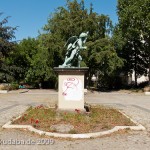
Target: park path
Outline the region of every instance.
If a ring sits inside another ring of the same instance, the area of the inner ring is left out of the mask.
[[[115,134],[109,136],[93,139],[72,140],[56,139],[38,136],[26,131],[16,130],[8,130],[0,128],[0,141],[14,140],[15,139],[27,141],[31,140],[38,141],[42,139],[49,139],[54,141],[54,144],[42,145],[37,144],[31,145],[0,145],[0,150],[7,149],[11,150],[16,149],[21,150],[19,149],[27,150],[30,148],[40,150],[54,149],[69,150],[75,149],[98,150],[142,150],[140,149],[146,150],[150,150],[150,96],[146,96],[142,93],[138,94],[127,92],[97,92],[91,93],[93,92],[89,92],[85,94],[85,102],[92,104],[100,104],[112,106],[122,110],[124,112],[135,120],[140,123],[146,127],[146,131],[129,131],[129,133]],[[57,103],[57,92],[53,90],[30,90],[28,91],[14,91],[7,94],[0,94],[0,126],[1,126],[12,118],[12,117],[17,116],[25,111],[26,108],[31,105],[33,106],[42,104],[47,105],[53,105]]]
[[[9,94],[0,94],[0,124],[1,126],[12,118],[21,114],[30,106],[34,106],[43,104],[44,105],[51,105],[56,103],[57,97],[57,92],[53,90],[18,90],[17,91],[13,91],[8,93]]]

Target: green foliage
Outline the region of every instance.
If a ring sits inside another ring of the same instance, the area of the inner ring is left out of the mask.
[[[34,57],[37,52],[37,49],[38,41],[33,38],[29,38],[27,39],[23,39],[15,48],[14,54],[13,52],[9,58],[10,63],[18,67],[21,67],[21,70],[17,70],[16,69],[15,74],[14,78],[18,81],[21,82],[21,81],[25,82],[24,80],[28,74],[29,67],[30,69],[31,67],[32,62],[34,59]]]
[[[22,69],[14,71],[14,78],[18,81],[22,81],[34,84],[43,83],[48,82],[54,84],[57,80],[57,76],[52,69],[62,64],[64,60],[66,52],[66,48],[64,46],[69,37],[74,36],[79,36],[81,32],[85,32],[89,31],[89,37],[88,35],[87,45],[88,49],[80,52],[84,60],[80,63],[82,67],[87,66],[89,67],[89,78],[91,81],[91,76],[96,73],[98,73],[99,79],[107,81],[110,79],[113,80],[112,78],[117,74],[119,68],[123,67],[123,59],[119,58],[114,47],[114,43],[111,38],[112,30],[113,29],[112,22],[108,16],[102,14],[100,15],[94,12],[93,13],[92,3],[89,11],[84,5],[84,0],[79,1],[75,0],[67,0],[65,7],[60,7],[52,14],[49,16],[47,24],[43,28],[43,32],[35,39],[29,38],[25,39],[15,46],[15,52],[11,53],[11,55],[8,60],[10,66],[14,65]],[[107,82],[104,84],[108,84]]]
[[[1,89],[2,90],[9,90],[7,91],[13,90],[17,90],[19,87],[18,83],[12,82],[12,83],[4,85]]]
[[[104,38],[100,39],[95,41],[96,42],[91,43],[88,45],[89,49],[88,65],[91,69],[91,73],[90,75],[96,74],[98,78],[99,85],[103,87],[111,88],[114,86],[112,81],[114,80],[114,76],[115,78],[117,74],[118,76],[118,69],[120,69],[123,65],[124,63],[122,59],[118,57],[118,56],[115,50],[112,42],[110,38]]]
[[[11,27],[7,25],[9,16],[5,18],[0,21],[0,82],[5,82],[12,81],[13,79],[14,72],[13,71],[18,69],[20,68],[17,68],[13,65],[10,66],[9,64],[9,60],[8,59],[11,54],[14,50],[15,43],[10,41],[15,37],[14,35],[16,28]],[[3,13],[0,13],[0,18],[2,14]]]
[[[83,61],[81,63],[81,67],[86,66],[90,67],[89,73],[90,72],[89,76],[90,76],[98,71],[101,70],[103,77],[107,75],[107,77],[110,77],[113,73],[114,75],[115,71],[123,65],[122,61],[117,55],[113,45],[109,37],[113,28],[112,23],[109,17],[105,15],[98,15],[97,13],[93,12],[92,6],[91,5],[90,12],[91,13],[88,13],[88,9],[85,9],[83,0],[79,3],[75,0],[74,1],[70,1],[68,0],[66,6],[67,7],[59,7],[55,13],[49,18],[48,23],[43,27],[44,31],[46,31],[46,34],[41,34],[43,40],[41,41],[45,41],[44,46],[49,49],[49,53],[53,54],[54,61],[53,64],[55,67],[58,66],[63,63],[63,57],[65,57],[66,49],[64,46],[65,42],[67,41],[69,37],[76,35],[77,36],[82,32],[89,31],[89,34],[87,44],[88,49],[84,51],[80,52],[83,57]]]
[[[51,54],[46,46],[44,47],[43,45],[47,42],[43,40],[42,36],[38,39],[30,38],[22,40],[17,46],[16,48],[16,52],[11,58],[11,62],[19,66],[21,66],[22,70],[20,72],[16,72],[15,75],[16,80],[25,82],[35,85],[41,83],[45,81],[49,81],[51,79],[55,80],[55,76],[52,69],[53,58],[53,54]]]
[[[137,84],[137,77],[141,75],[146,74],[148,73],[147,70],[149,68],[150,71],[150,53],[149,49],[150,49],[150,21],[150,1],[148,0],[137,0],[139,1],[133,0],[129,0],[125,1],[123,0],[119,0],[117,8],[118,12],[119,22],[118,26],[116,28],[114,35],[114,39],[118,39],[115,41],[119,52],[120,56],[126,59],[125,68],[124,67],[125,72],[130,72],[135,71],[135,84]],[[119,50],[121,45],[122,49],[123,50]],[[149,70],[149,75],[150,77],[150,72]]]

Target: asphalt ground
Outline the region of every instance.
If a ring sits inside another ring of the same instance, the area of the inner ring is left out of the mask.
[[[69,139],[62,139],[50,137],[40,136],[34,133],[25,130],[9,129],[2,129],[1,127],[7,122],[13,118],[24,112],[29,106],[36,106],[41,104],[45,105],[50,106],[57,104],[57,97],[58,93],[54,90],[44,90],[20,90],[10,92],[6,94],[0,94],[0,140],[1,145],[0,146],[0,150],[8,150],[6,149],[12,150],[17,149],[28,150],[29,148],[33,149],[42,150],[52,149],[71,150],[73,149],[78,150],[78,149],[95,150],[142,150],[140,149],[146,150],[150,150],[150,96],[147,96],[142,93],[132,93],[129,91],[100,92],[90,92],[88,91],[85,95],[85,102],[89,104],[104,105],[111,106],[119,109],[124,112],[133,119],[139,123],[146,127],[146,131],[129,131],[125,132],[115,133],[111,135],[98,138],[77,140]]]

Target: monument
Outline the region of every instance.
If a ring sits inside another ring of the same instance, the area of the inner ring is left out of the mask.
[[[58,109],[61,110],[73,110],[78,109],[82,111],[84,110],[84,78],[85,74],[88,70],[88,67],[80,67],[80,63],[82,59],[80,52],[82,50],[87,49],[87,47],[83,45],[87,42],[86,41],[88,36],[88,32],[83,32],[78,36],[80,37],[74,36],[70,37],[66,43],[65,46],[67,46],[67,51],[65,57],[64,63],[58,67],[54,67],[54,71],[58,73]]]

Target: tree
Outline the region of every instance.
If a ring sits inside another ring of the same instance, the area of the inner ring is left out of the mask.
[[[112,22],[108,16],[102,14],[100,15],[94,12],[93,11],[92,4],[89,12],[84,5],[84,0],[82,0],[79,4],[77,0],[72,1],[68,0],[67,1],[66,7],[59,7],[54,14],[50,16],[46,25],[44,25],[43,30],[44,32],[39,35],[36,39],[29,38],[22,41],[17,45],[15,53],[12,53],[9,59],[10,62],[15,65],[22,68],[20,72],[15,70],[15,79],[20,81],[23,80],[29,83],[42,83],[47,82],[54,84],[57,78],[53,70],[53,68],[58,66],[62,64],[64,60],[66,51],[66,47],[64,46],[69,37],[74,36],[74,35],[79,36],[81,32],[85,32],[89,31],[89,37],[88,35],[87,45],[88,49],[81,52],[83,57],[82,66],[86,66],[86,63],[89,67],[89,80],[93,73],[101,72],[99,75],[103,81],[109,86],[108,79],[112,80],[114,77],[117,71],[123,64],[122,60],[118,57],[110,36],[113,27]]]
[[[54,61],[57,54],[49,49],[47,45],[48,44],[49,46],[49,43],[48,42],[46,41],[51,39],[46,38],[44,34],[40,36],[37,41],[38,43],[36,47],[36,53],[33,55],[32,60],[30,63],[30,67],[27,72],[26,78],[26,82],[27,81],[31,83],[41,83],[43,87],[45,85],[43,84],[47,82],[51,82],[51,83],[50,87],[54,87],[54,81],[56,81],[56,77],[53,70],[54,65]],[[54,45],[50,45],[52,46]],[[43,40],[44,39],[46,40]],[[50,43],[51,44],[53,43]]]
[[[50,56],[53,54],[54,58],[54,60],[52,64],[51,63],[51,67],[58,66],[63,63],[63,56],[64,58],[66,52],[66,48],[64,46],[69,37],[74,36],[74,35],[79,36],[81,32],[84,32],[89,31],[89,35],[87,41],[88,49],[84,51],[81,52],[83,57],[83,61],[81,62],[81,66],[87,66],[84,64],[88,64],[90,74],[88,75],[91,77],[93,73],[97,72],[97,71],[101,70],[106,72],[102,74],[107,74],[109,78],[122,64],[123,64],[121,60],[117,55],[109,36],[112,30],[112,22],[108,16],[102,14],[102,15],[96,14],[98,13],[93,12],[92,3],[89,10],[85,8],[84,4],[84,0],[82,0],[79,4],[77,0],[72,1],[68,0],[66,6],[67,7],[59,7],[55,13],[51,15],[49,19],[47,24],[45,25],[43,29],[45,33],[40,35],[41,38],[43,42],[44,40],[43,47],[44,47],[48,49]],[[111,58],[104,61],[107,63],[106,67],[102,66],[104,60],[102,58],[104,55],[106,59],[110,57]]]
[[[45,40],[45,35],[43,34],[38,39],[32,38],[30,38],[24,39],[17,44],[14,51],[9,57],[9,59],[10,65],[14,65],[21,68],[20,70],[14,70],[14,77],[15,81],[20,82],[27,83],[34,86],[38,87],[39,83],[40,83],[44,86],[43,82],[47,82],[49,81],[54,84],[55,78],[56,78],[52,68],[54,67],[53,63],[57,54],[51,53],[47,47],[46,43],[47,44],[49,44],[47,40],[50,40],[47,38]],[[50,87],[54,87],[54,85],[50,84],[53,85]]]
[[[112,43],[111,38],[104,38],[94,41],[96,42],[89,43],[88,47],[89,47],[90,54],[88,58],[88,66],[90,67],[91,71],[90,76],[93,76],[91,75],[96,74],[99,80],[98,82],[101,87],[110,88],[110,89],[114,87],[117,88],[118,88],[115,81],[116,75],[118,78],[118,71],[123,65],[124,64],[122,59],[118,57],[118,56],[115,49],[114,48],[113,41]]]
[[[148,0],[137,0],[139,1],[133,0],[129,0],[123,1],[125,0],[119,0],[118,3],[117,10],[118,12],[119,22],[116,28],[115,38],[116,38],[118,34],[118,37],[123,37],[122,40],[123,40],[122,51],[118,50],[120,51],[120,56],[126,59],[125,67],[128,68],[127,72],[130,72],[135,71],[135,86],[137,86],[137,77],[148,73],[147,70],[149,67],[149,85],[150,83],[150,35],[150,7],[150,1]]]
[[[11,81],[13,80],[14,70],[19,69],[14,66],[15,65],[12,65],[8,64],[10,63],[8,59],[10,54],[13,53],[15,44],[16,43],[12,42],[12,39],[16,37],[14,35],[16,28],[17,27],[13,27],[7,26],[9,16],[5,18],[0,21],[0,81],[2,82],[6,82]],[[0,16],[0,18],[2,14],[1,12]]]
[[[28,72],[31,68],[31,66],[34,60],[34,56],[37,54],[38,50],[38,41],[36,39],[32,38],[27,38],[29,39],[24,39],[16,45],[14,52],[15,53],[12,53],[9,57],[9,61],[10,59],[11,64],[21,68],[20,70],[15,70],[14,77],[16,81],[27,82],[27,81],[29,82],[26,77],[29,76],[29,72]]]

